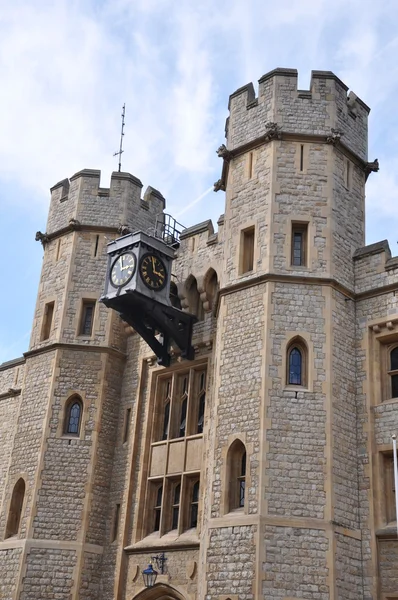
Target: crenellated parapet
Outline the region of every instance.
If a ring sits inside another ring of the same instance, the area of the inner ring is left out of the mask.
[[[83,228],[98,227],[117,231],[119,227],[124,227],[144,230],[155,224],[156,216],[163,212],[165,205],[165,200],[160,192],[149,186],[142,197],[143,183],[132,174],[123,172],[113,172],[109,188],[100,187],[101,170],[84,169],[75,174],[69,179],[62,180],[51,188],[51,199],[49,215],[45,235],[50,238],[60,231],[71,229],[71,224],[78,222]]]
[[[331,136],[332,130],[340,132],[341,143],[362,161],[367,161],[367,120],[370,108],[352,92],[348,93],[348,88],[332,71],[312,71],[309,90],[300,90],[297,85],[298,75],[297,70],[278,68],[260,77],[257,98],[252,82],[232,93],[229,100],[230,115],[226,127],[227,146],[229,151],[235,151],[242,146],[252,143],[266,135],[270,124],[277,126],[281,135],[296,135],[304,138],[314,136],[324,140]]]

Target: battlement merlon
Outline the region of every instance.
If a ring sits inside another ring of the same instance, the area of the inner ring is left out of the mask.
[[[258,96],[256,97],[253,84],[249,83],[235,91],[230,97],[229,102],[230,115],[227,121],[226,133],[228,150],[234,150],[267,134],[267,125],[276,123],[282,133],[310,136],[330,136],[332,129],[341,132],[341,142],[362,160],[367,162],[367,120],[370,108],[352,92],[347,95],[348,87],[331,71],[312,71],[309,90],[298,90],[298,73],[296,69],[277,68],[262,76],[259,80]]]
[[[54,236],[58,231],[70,228],[71,224],[76,227],[83,226],[106,228],[110,229],[127,228],[133,231],[140,230],[146,230],[154,227],[157,216],[165,210],[165,200],[160,192],[149,186],[142,197],[143,183],[132,174],[124,172],[112,172],[110,188],[100,187],[101,170],[84,169],[76,173],[69,179],[65,179],[59,182],[51,188],[51,201],[47,225],[46,236]]]

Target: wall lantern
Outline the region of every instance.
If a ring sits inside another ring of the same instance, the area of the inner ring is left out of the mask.
[[[146,588],[150,588],[154,586],[156,581],[157,575],[158,575],[157,571],[153,569],[152,564],[150,563],[147,568],[142,571],[143,578],[144,582]]]
[[[145,587],[150,588],[154,586],[157,578],[158,572],[154,570],[151,562],[147,568],[142,571]],[[164,552],[150,558],[156,565],[162,575],[165,573],[165,564],[167,560]]]

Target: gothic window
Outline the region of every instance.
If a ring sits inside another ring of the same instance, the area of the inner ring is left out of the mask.
[[[13,490],[9,511],[6,528],[5,539],[18,534],[22,512],[23,504],[25,493],[25,482],[23,478],[20,478],[16,483]]]
[[[190,508],[190,512],[189,525],[191,529],[197,527],[198,517],[199,492],[199,479],[194,484],[192,488],[192,492]]]
[[[389,375],[391,383],[391,398],[398,398],[398,346],[391,350],[390,354]]]
[[[244,508],[245,502],[246,474],[246,466],[247,458],[245,446],[240,440],[235,440],[232,444],[228,451],[227,460],[227,488],[228,492],[227,507],[227,512]]]
[[[80,432],[81,421],[83,405],[81,400],[78,396],[74,396],[68,401],[66,405],[65,418],[64,433],[67,435],[73,435],[78,436]]]
[[[307,241],[308,223],[293,223],[292,226],[291,249],[291,266],[307,266]]]
[[[307,385],[307,375],[306,371],[307,367],[307,349],[305,343],[297,338],[292,341],[288,347],[287,354],[287,385],[302,386]]]
[[[151,456],[146,493],[146,499],[143,515],[142,536],[157,532],[160,537],[172,530],[177,530],[177,535],[197,526],[199,495],[199,478],[203,448],[202,441],[204,426],[206,391],[206,365],[202,360],[193,366],[159,373],[156,381],[153,416],[153,437],[151,441]]]
[[[92,333],[94,315],[95,307],[95,301],[83,301],[81,317],[80,325],[79,330],[79,335],[83,335],[90,336]]]

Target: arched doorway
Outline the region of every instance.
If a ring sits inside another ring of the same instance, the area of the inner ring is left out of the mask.
[[[132,600],[185,600],[185,597],[175,589],[168,585],[160,583],[152,587],[144,590],[135,595]]]

